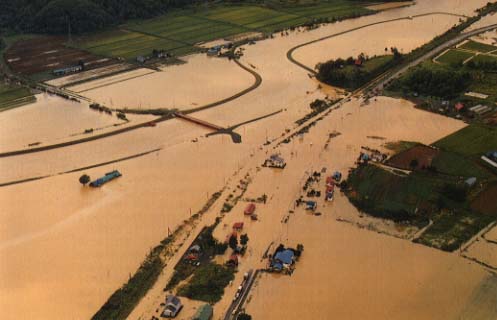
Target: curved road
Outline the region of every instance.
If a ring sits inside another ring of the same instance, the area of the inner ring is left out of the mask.
[[[315,70],[308,66],[307,66],[293,58],[293,53],[298,49],[305,46],[325,40],[349,33],[366,28],[377,25],[398,21],[405,20],[410,20],[416,18],[433,15],[446,15],[460,17],[466,17],[464,16],[451,13],[441,12],[433,12],[404,17],[385,20],[372,23],[364,25],[354,28],[333,34],[310,41],[296,46],[290,49],[287,53],[287,59],[296,65],[308,71],[313,74],[316,74]]]
[[[462,34],[440,45],[434,49],[424,54],[418,58],[402,66],[398,69],[392,72],[387,72],[373,80],[364,86],[363,89],[370,88],[373,90],[379,90],[383,89],[385,85],[392,80],[397,78],[409,69],[434,56],[464,40],[481,33],[492,30],[497,28],[497,24],[493,24],[488,26],[479,28]],[[287,59],[291,62],[305,70],[316,75],[316,71],[310,67],[298,61],[293,57],[293,53],[298,49],[305,46],[355,31],[372,26],[397,21],[432,15],[447,15],[463,17],[463,16],[451,13],[439,12],[432,12],[423,14],[386,20],[368,24],[344,31],[330,35],[301,44],[290,49],[287,53]]]
[[[162,116],[154,120],[134,125],[128,127],[105,133],[66,142],[38,147],[11,151],[0,153],[0,158],[8,157],[45,151],[74,145],[88,142],[105,138],[145,127],[151,123],[156,123],[172,119],[173,117],[169,115],[165,116]],[[260,86],[262,82],[262,78],[258,73],[239,62],[237,59],[233,59],[234,61],[239,67],[248,72],[254,77],[254,83],[249,87],[231,96],[209,104],[195,108],[183,111],[184,114],[188,114],[201,111],[221,105],[239,98],[244,95],[254,90]]]

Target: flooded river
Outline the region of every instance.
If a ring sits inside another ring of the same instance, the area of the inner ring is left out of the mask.
[[[0,188],[0,262],[0,319],[88,319],[116,289],[122,285],[140,264],[147,252],[192,213],[198,211],[212,193],[219,190],[239,167],[257,167],[265,154],[254,156],[265,141],[278,137],[309,111],[309,102],[325,96],[306,72],[286,60],[286,52],[295,45],[372,22],[438,10],[467,14],[487,1],[424,1],[416,5],[326,26],[310,32],[299,32],[247,46],[241,61],[262,75],[263,83],[257,90],[219,107],[194,114],[198,118],[223,126],[233,125],[282,109],[278,115],[238,128],[243,144],[233,144],[228,136],[203,137],[209,130],[176,119],[101,140],[45,152],[0,159],[0,183],[46,175],[57,175],[46,179]],[[462,127],[463,123],[414,109],[408,102],[380,98],[375,106],[361,107],[354,100],[330,115],[320,128],[300,145],[290,144],[281,149],[289,158],[293,148],[302,157],[279,178],[262,171],[251,192],[260,195],[265,183],[281,189],[267,209],[268,218],[255,226],[251,237],[252,257],[245,266],[255,265],[270,241],[286,239],[291,242],[305,242],[307,256],[291,279],[262,279],[248,308],[256,319],[306,317],[295,302],[300,296],[316,318],[326,319],[329,313],[341,319],[346,311],[360,318],[367,318],[369,309],[374,317],[390,316],[398,320],[410,310],[420,318],[441,314],[443,320],[457,314],[487,275],[482,270],[457,257],[392,238],[364,232],[335,221],[333,213],[323,218],[324,222],[303,215],[287,226],[280,225],[281,216],[286,211],[304,171],[314,162],[319,165],[331,159],[333,167],[345,170],[352,166],[359,147],[372,132],[390,139],[414,140],[429,143]],[[252,84],[252,76],[228,61],[191,55],[186,65],[174,66],[129,80],[111,79],[85,84],[72,89],[97,101],[116,107],[166,107],[189,108],[229,96]],[[84,129],[112,124],[116,119],[78,108],[66,112],[65,106],[57,101],[57,115],[29,106],[0,113],[0,127],[9,138],[0,142],[2,149],[42,140],[53,141]],[[91,190],[80,185],[78,179],[82,172],[60,175],[56,174],[153,150],[162,149],[141,157],[83,171],[95,178],[116,168],[124,175],[100,189]],[[453,17],[422,18],[432,26],[411,31],[419,43],[432,38],[456,22]],[[331,45],[325,48],[326,55],[310,52],[309,56],[327,58],[355,54],[356,44],[346,49],[356,35],[339,39],[343,46]],[[333,130],[344,132],[331,153],[310,152],[310,140],[315,146],[322,144],[328,132]],[[399,37],[393,43],[405,52],[412,49],[411,43],[400,39],[399,25],[383,26],[382,38]],[[380,41],[380,37],[374,36],[361,51],[372,55],[389,43]],[[220,315],[233,295],[233,287],[216,309],[216,316]],[[419,27],[419,20],[402,21],[403,28]],[[19,137],[11,138],[12,131],[19,131],[20,122],[24,127]],[[29,107],[40,115],[30,121]],[[347,202],[343,201],[343,210],[356,210]]]

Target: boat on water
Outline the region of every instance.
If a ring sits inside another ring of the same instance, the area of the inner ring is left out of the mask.
[[[105,174],[104,176],[97,179],[89,183],[90,187],[100,187],[104,184],[112,180],[122,176],[122,174],[117,170],[115,170]]]

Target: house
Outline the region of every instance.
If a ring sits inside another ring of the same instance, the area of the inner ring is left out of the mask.
[[[256,207],[254,203],[249,203],[245,209],[244,212],[245,215],[250,215],[254,214]]]
[[[357,58],[354,63],[355,66],[360,67],[363,65],[363,60],[361,58]]]
[[[334,185],[334,181],[332,176],[330,176],[326,178],[326,186],[329,187]]]
[[[238,255],[236,254],[232,254],[226,264],[227,266],[236,267],[237,267],[239,263],[238,259]]]
[[[271,268],[276,271],[281,271],[284,269],[288,269],[294,263],[295,255],[294,251],[290,249],[284,249],[282,250],[277,252],[273,258],[271,264]]]
[[[214,56],[219,54],[221,50],[222,46],[218,45],[213,47],[212,47],[208,49],[207,54],[209,56]]]
[[[72,66],[70,67],[53,70],[52,73],[56,76],[60,76],[67,75],[67,74],[79,72],[83,70],[83,66],[81,65],[75,65],[77,66]]]
[[[330,185],[332,186],[327,186],[325,199],[326,201],[330,201],[333,200],[334,194],[334,185]]]
[[[264,166],[270,167],[273,168],[277,168],[281,169],[285,168],[286,164],[285,160],[278,155],[276,154],[272,154],[269,159],[266,159],[263,165]]]
[[[471,187],[477,182],[477,178],[475,177],[471,177],[465,180],[465,184],[469,187]]]
[[[192,320],[211,320],[213,315],[213,310],[212,306],[208,304],[204,304],[199,308],[193,317]]]
[[[233,230],[240,231],[243,229],[244,223],[242,222],[237,222],[233,224]]]
[[[314,211],[317,207],[317,203],[314,201],[306,201],[306,210],[310,210]]]
[[[163,317],[172,318],[176,317],[178,313],[179,313],[183,306],[179,298],[173,295],[168,295],[166,298],[165,304],[165,308],[161,315]]]
[[[481,159],[485,161],[487,163],[497,168],[497,151],[491,151],[493,152],[488,152],[487,154],[482,156]]]
[[[474,106],[468,109],[473,113],[479,115],[481,115],[490,111],[491,111],[491,108],[485,105],[483,105],[479,104],[479,105]]]
[[[454,107],[456,111],[460,112],[463,108],[464,110],[464,104],[460,102],[459,102],[457,103],[456,103]]]

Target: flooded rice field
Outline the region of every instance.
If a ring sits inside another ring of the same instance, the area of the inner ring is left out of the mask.
[[[296,60],[303,63],[308,66],[313,67],[317,64],[331,59],[342,58],[346,58],[350,56],[356,57],[362,53],[370,56],[390,54],[390,48],[395,47],[402,53],[408,53],[414,49],[419,47],[449,29],[459,21],[459,17],[444,15],[432,15],[397,21],[387,23],[373,26],[312,44],[299,49],[295,52],[294,56]],[[387,52],[384,48],[388,48]]]
[[[252,75],[226,59],[211,58],[204,55],[193,55],[185,58],[186,64],[165,67],[159,72],[155,72],[126,81],[117,81],[111,78],[87,83],[69,89],[80,93],[100,103],[113,108],[126,109],[158,109],[162,108],[186,110],[217,101],[235,94],[252,85],[254,79]],[[124,73],[119,77],[125,77]]]
[[[376,21],[438,10],[469,14],[487,1],[418,1],[417,5],[326,26],[310,32],[297,32],[246,47],[241,62],[259,73],[263,79],[261,86],[248,94],[215,108],[199,112],[194,116],[221,126],[230,126],[280,110],[277,115],[235,129],[242,135],[242,144],[233,144],[229,136],[221,135],[205,138],[207,129],[176,119],[103,139],[50,151],[0,159],[0,182],[50,175],[56,175],[46,179],[0,188],[0,262],[0,319],[88,319],[116,289],[122,285],[141,263],[146,253],[192,213],[200,209],[210,195],[221,189],[239,168],[251,169],[255,176],[249,194],[258,196],[265,192],[271,198],[261,211],[261,221],[250,225],[250,253],[243,259],[235,284],[247,269],[261,266],[260,258],[270,242],[305,243],[305,257],[292,277],[263,276],[254,291],[247,310],[257,319],[302,319],[310,315],[318,319],[338,318],[399,319],[455,319],[478,303],[487,307],[480,311],[486,316],[492,301],[488,296],[496,292],[483,268],[459,257],[337,222],[338,213],[358,218],[357,210],[343,197],[324,209],[322,217],[312,217],[300,212],[283,225],[281,220],[294,200],[306,171],[325,166],[345,172],[352,166],[362,144],[380,148],[385,141],[407,140],[430,143],[465,126],[462,122],[415,109],[409,102],[387,98],[379,98],[366,107],[356,100],[347,103],[320,122],[301,141],[296,139],[278,149],[289,161],[288,171],[255,170],[266,156],[262,143],[281,136],[282,132],[295,126],[294,121],[308,114],[310,102],[325,95],[306,72],[286,60],[286,52],[295,45]],[[254,78],[231,62],[195,55],[187,58],[188,64],[168,67],[160,72],[141,69],[69,88],[113,108],[157,108],[172,107],[188,109],[229,96],[251,85]],[[49,97],[37,104],[0,113],[1,145],[8,149],[40,140],[52,141],[91,127],[106,127],[117,120],[83,108],[73,108]],[[431,28],[419,26],[417,19],[402,21],[422,42],[430,39],[455,23],[452,18],[436,17]],[[77,180],[84,171],[94,179],[116,168],[124,176],[97,190],[82,187]],[[352,40],[344,35],[340,46],[332,45],[326,48],[326,59],[355,53],[355,44],[346,50]],[[132,159],[64,175],[56,174],[157,149],[161,150]],[[237,286],[227,287],[225,298],[215,307],[215,318],[220,318],[233,296]],[[372,54],[386,45],[378,40],[365,43],[362,51]],[[341,133],[326,151],[322,149],[328,135],[335,130]],[[381,35],[399,35],[398,26],[385,24]],[[242,204],[226,219],[227,225],[240,217]],[[155,310],[140,306],[140,314],[152,315]],[[17,137],[11,132],[18,132],[21,119],[25,130]],[[367,139],[373,135],[384,137],[384,141]],[[41,114],[25,122],[38,108]],[[52,104],[64,111],[49,112]],[[225,236],[221,229],[216,236]]]
[[[4,152],[19,149],[28,148],[30,144],[49,144],[58,142],[62,140],[84,135],[84,131],[91,128],[95,129],[104,130],[115,129],[114,125],[122,125],[124,122],[116,117],[94,111],[88,108],[88,104],[69,101],[56,96],[52,96],[45,94],[38,94],[36,102],[32,104],[0,113],[0,151]]]
[[[485,239],[480,239],[474,243],[469,247],[465,253],[466,256],[473,258],[489,266],[497,266],[497,242],[493,241],[489,241]]]

